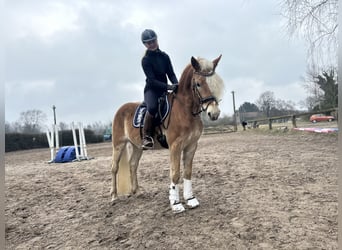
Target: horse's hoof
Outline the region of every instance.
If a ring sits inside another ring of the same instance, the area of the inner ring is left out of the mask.
[[[191,209],[194,208],[195,208],[199,206],[199,201],[194,197],[189,199],[188,199],[186,203],[186,206]]]
[[[111,197],[111,203],[113,206],[116,202],[118,197],[113,195]]]
[[[185,210],[184,206],[180,203],[176,203],[172,205],[171,204],[172,211],[175,213],[181,213],[185,211]]]

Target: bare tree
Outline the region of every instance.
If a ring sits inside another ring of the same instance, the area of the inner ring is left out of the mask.
[[[274,95],[275,94],[271,91],[267,91],[263,93],[262,93],[259,98],[256,102],[256,104],[261,111],[268,117],[270,116],[270,113],[271,109],[275,107],[276,101]]]
[[[64,122],[60,122],[59,125],[59,129],[63,131],[63,130],[67,130],[69,128],[68,124],[67,124]]]
[[[34,110],[29,110],[22,112],[21,112],[19,121],[21,125],[22,129],[22,132],[27,133],[35,133],[40,132],[40,130],[43,124],[47,119],[47,117],[45,113],[44,113],[40,110],[32,109]]]
[[[5,121],[5,134],[13,132],[12,131],[11,124],[9,122]]]
[[[280,115],[283,115],[292,113],[295,109],[295,103],[291,101],[286,101],[281,99],[277,99],[275,102],[275,108]]]
[[[322,101],[324,97],[324,93],[318,84],[315,78],[319,75],[318,71],[319,72],[317,68],[312,65],[310,66],[312,67],[308,67],[305,78],[304,76],[303,79],[303,86],[307,93],[307,97],[305,101],[301,105],[311,111],[312,110]]]
[[[281,10],[282,15],[287,19],[287,30],[290,36],[297,34],[305,39],[309,43],[308,52],[308,56],[309,64],[316,65],[320,65],[321,69],[333,66],[337,69],[337,51],[338,41],[337,37],[338,25],[338,0],[280,0]]]
[[[89,129],[93,131],[94,131],[95,134],[103,134],[107,128],[111,128],[111,123],[103,123],[102,121],[99,121],[95,122],[93,124],[89,124],[87,125],[87,129]]]

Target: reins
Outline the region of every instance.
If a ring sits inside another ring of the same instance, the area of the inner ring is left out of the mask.
[[[175,97],[176,94],[173,91],[171,94],[171,98],[170,107],[169,114],[167,118],[167,122],[165,126],[165,122],[162,122],[162,125],[164,129],[168,129],[170,122],[170,120],[172,112],[173,104]],[[159,107],[158,113],[159,111],[160,117],[161,115],[161,111]],[[164,96],[167,98],[168,98],[168,95]],[[160,105],[158,106],[160,107]],[[166,119],[165,120],[166,122]]]

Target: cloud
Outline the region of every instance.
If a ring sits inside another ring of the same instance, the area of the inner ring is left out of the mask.
[[[270,0],[260,2],[248,1],[231,1],[215,0],[210,3],[195,1],[158,1],[151,4],[148,0],[88,1],[40,1],[28,0],[23,2],[14,0],[6,2],[6,58],[5,62],[6,106],[6,121],[15,121],[21,112],[30,108],[39,109],[47,113],[48,117],[52,122],[52,105],[56,105],[59,120],[68,123],[74,120],[86,123],[111,120],[116,110],[125,102],[142,101],[145,77],[141,68],[141,59],[145,49],[140,40],[140,35],[144,28],[156,29],[161,49],[167,52],[171,58],[178,79],[192,56],[200,56],[211,60],[222,54],[222,58],[216,70],[225,83],[226,91],[222,103],[222,113],[232,114],[232,100],[231,91],[235,91],[237,106],[246,101],[253,102],[266,90],[274,91],[276,97],[297,102],[300,98],[305,99],[304,92],[300,90],[299,77],[305,73],[305,50],[301,42],[290,42],[281,31],[281,16],[277,15],[277,6]]]
[[[14,8],[7,8],[8,11],[6,15],[9,25],[8,29],[10,32],[8,38],[11,40],[22,39],[28,37],[36,37],[45,42],[53,42],[53,38],[59,33],[66,32],[76,32],[79,28],[76,23],[78,15],[76,10],[70,6],[56,2],[43,2],[39,5],[35,4],[30,8],[27,3],[22,5],[15,4]]]

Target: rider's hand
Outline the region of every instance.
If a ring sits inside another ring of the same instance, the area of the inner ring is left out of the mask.
[[[178,88],[178,84],[174,84],[170,85],[168,83],[167,90],[171,90],[172,92],[176,93]]]

